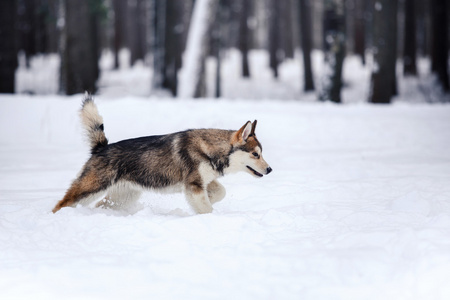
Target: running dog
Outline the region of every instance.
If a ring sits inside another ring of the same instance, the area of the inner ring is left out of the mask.
[[[223,199],[226,193],[224,188],[216,179],[226,174],[244,171],[256,177],[262,177],[273,171],[262,156],[262,147],[255,134],[257,121],[245,123],[239,130],[201,129],[188,130],[165,135],[151,136],[125,140],[109,144],[104,132],[103,121],[91,96],[87,94],[83,101],[80,116],[90,142],[91,156],[62,199],[56,205],[52,211],[55,213],[63,207],[75,206],[79,203],[87,205],[107,194],[105,198],[97,204],[97,207],[107,207],[116,208],[128,203],[135,203],[145,189],[166,192],[184,192],[188,202],[196,213],[211,213],[213,204]]]

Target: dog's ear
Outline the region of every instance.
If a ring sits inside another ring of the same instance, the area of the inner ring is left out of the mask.
[[[253,121],[250,135],[255,135],[255,131],[257,123],[257,120],[254,120],[254,123]]]
[[[233,137],[233,143],[239,143],[246,142],[251,133],[252,129],[252,123],[249,121],[247,121],[246,124],[245,124],[237,131],[236,132]]]

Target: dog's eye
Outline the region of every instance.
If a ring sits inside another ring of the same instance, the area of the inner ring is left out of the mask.
[[[256,158],[260,157],[258,156],[260,155],[256,152],[253,152],[252,155]]]

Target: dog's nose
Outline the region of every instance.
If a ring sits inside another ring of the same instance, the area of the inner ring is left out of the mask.
[[[267,173],[265,174],[268,174],[272,172],[272,168],[270,167],[269,166],[266,170]]]

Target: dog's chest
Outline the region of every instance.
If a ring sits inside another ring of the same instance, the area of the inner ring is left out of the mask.
[[[217,171],[213,169],[212,165],[205,162],[201,162],[203,163],[200,163],[199,168],[198,170],[202,179],[204,184],[208,184],[219,177],[220,175],[221,174]]]

